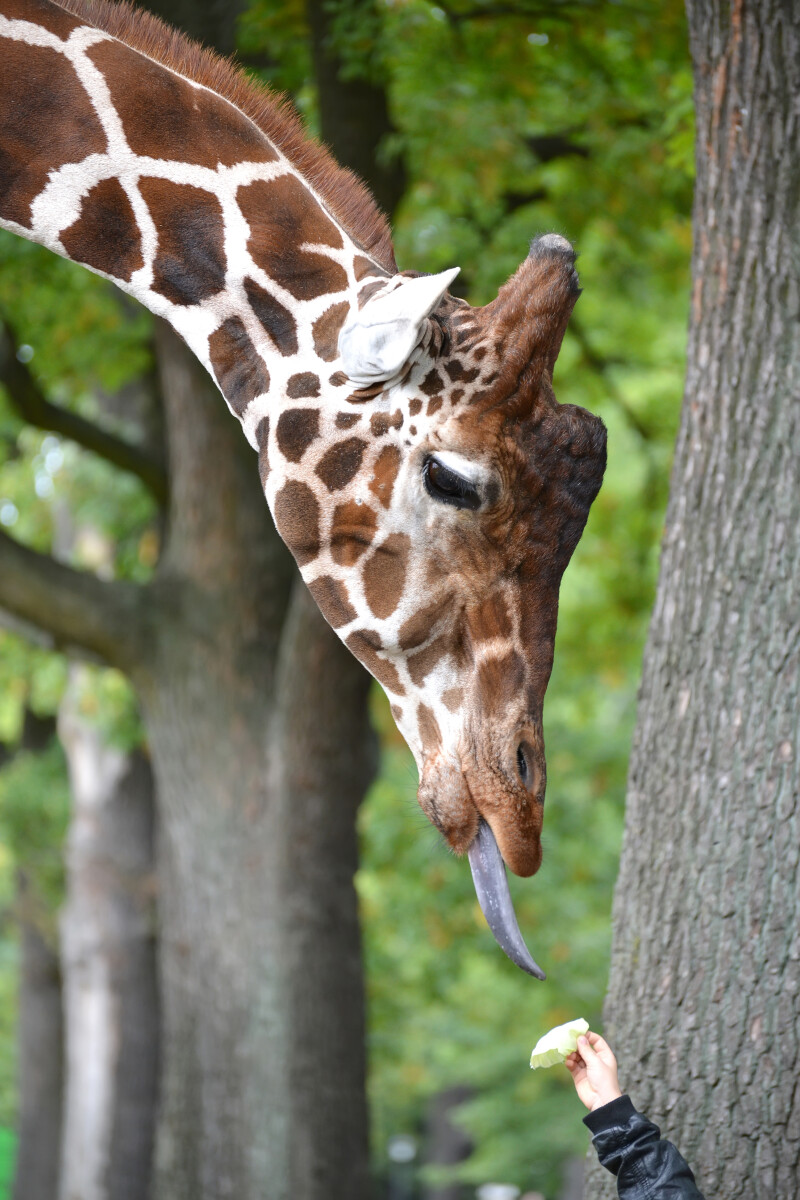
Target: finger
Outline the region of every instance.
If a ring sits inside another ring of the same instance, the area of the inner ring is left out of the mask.
[[[595,1049],[587,1036],[581,1035],[578,1039],[578,1049],[587,1067],[593,1062],[598,1060],[598,1056]],[[596,1037],[600,1035],[593,1035]]]
[[[586,1064],[578,1052],[574,1052],[566,1061],[566,1066],[575,1079],[586,1075]]]
[[[590,1030],[586,1035],[590,1041],[592,1046],[597,1052],[606,1051],[611,1052],[609,1045],[601,1035]]]

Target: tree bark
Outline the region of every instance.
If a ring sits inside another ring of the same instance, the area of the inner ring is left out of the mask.
[[[20,928],[19,1010],[17,1034],[19,1111],[18,1122],[18,1143],[13,1186],[13,1200],[52,1200],[57,1193],[62,1125],[63,1057],[63,1033],[61,975],[55,923],[31,880],[29,871],[24,864],[17,871],[16,913]],[[55,734],[55,719],[38,715],[26,708],[19,747],[12,749],[0,744],[0,767],[13,759],[17,750],[37,754],[46,750]]]
[[[18,1145],[12,1200],[52,1200],[57,1195],[62,1124],[63,1040],[61,977],[58,953],[27,909],[29,898],[24,871],[19,873],[18,904],[21,928],[21,948],[18,1031],[19,1091]]]
[[[318,95],[321,139],[331,147],[339,162],[367,181],[379,205],[388,216],[392,215],[404,193],[407,180],[403,160],[396,155],[390,159],[385,156],[384,139],[395,130],[390,115],[386,90],[376,79],[367,77],[368,64],[364,64],[359,76],[344,71],[340,56],[336,52],[333,35],[334,21],[346,12],[350,22],[371,23],[377,29],[380,17],[372,0],[355,0],[347,6],[333,6],[326,0],[306,0],[315,79]],[[381,68],[372,62],[372,76],[376,75]],[[379,52],[373,43],[371,50],[373,58]]]
[[[692,1164],[705,1195],[762,1199],[796,1194],[800,1157],[800,1050],[797,1017],[800,971],[798,860],[800,841],[800,558],[796,541],[800,517],[800,362],[798,101],[800,97],[800,28],[796,3],[773,0],[689,0],[698,125],[693,296],[686,395],[677,447],[656,604],[649,636],[629,783],[625,839],[614,907],[614,941],[605,1026],[635,1103],[661,1124]],[[588,1195],[611,1197],[615,1184],[595,1167]]]
[[[165,325],[158,334],[169,438],[172,506],[167,544],[153,592],[151,652],[134,672],[152,748],[160,805],[159,860],[164,1063],[157,1161],[157,1194],[170,1200],[277,1200],[300,1195],[309,1200],[340,1193],[356,1200],[367,1195],[366,1125],[363,1077],[363,990],[353,873],[356,865],[354,814],[371,772],[366,719],[367,677],[324,622],[303,589],[290,598],[294,567],[270,520],[258,482],[255,459],[201,367]]]
[[[474,1095],[474,1089],[461,1084],[434,1094],[429,1101],[426,1119],[423,1165],[455,1165],[467,1159],[474,1150],[472,1139],[452,1118],[455,1111]],[[466,1200],[473,1189],[458,1183],[452,1183],[447,1185],[423,1187],[423,1200]]]
[[[159,1200],[257,1200],[365,1199],[369,1192],[364,1077],[364,1005],[360,941],[353,878],[356,865],[355,812],[375,765],[365,710],[369,678],[332,633],[302,588],[294,591],[295,567],[272,525],[259,484],[255,458],[204,371],[166,327],[160,327],[158,344],[169,448],[169,503],[165,549],[155,581],[145,589],[105,583],[51,563],[0,535],[0,603],[55,634],[60,643],[86,648],[130,673],[140,698],[160,800],[158,858],[163,1060],[154,1188]],[[170,0],[151,7],[223,50],[232,49],[234,7],[212,3],[179,12]],[[193,23],[205,15],[212,19],[206,30]]]
[[[65,1200],[149,1200],[151,1186],[159,1059],[159,1009],[157,992],[154,898],[154,802],[152,774],[148,760],[139,749],[129,754],[107,745],[99,731],[81,717],[69,689],[60,713],[60,735],[68,759],[73,805],[67,852],[67,898],[60,918],[67,1064],[60,1196]],[[83,668],[72,667],[73,688]]]

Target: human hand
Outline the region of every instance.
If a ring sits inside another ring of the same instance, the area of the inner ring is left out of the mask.
[[[607,1043],[600,1035],[590,1031],[578,1038],[578,1049],[566,1058],[565,1064],[571,1075],[578,1095],[583,1104],[591,1111],[621,1096],[617,1073],[617,1063],[614,1055]]]

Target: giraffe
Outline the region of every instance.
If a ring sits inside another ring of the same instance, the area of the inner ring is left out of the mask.
[[[605,468],[605,428],[593,414],[555,401],[551,374],[579,290],[573,247],[557,233],[537,237],[521,266],[490,304],[476,309],[448,292],[458,268],[430,276],[397,269],[388,227],[363,185],[308,138],[286,103],[148,14],[105,0],[0,0],[0,225],[104,276],[172,325],[211,374],[257,455],[264,491],[278,530],[324,618],[385,689],[395,722],[417,759],[420,807],[456,854],[467,854],[481,907],[500,946],[528,974],[545,978],[522,940],[511,903],[504,866],[525,877],[539,869],[546,772],[542,728],[543,698],[551,670],[561,576],[582,533]]]

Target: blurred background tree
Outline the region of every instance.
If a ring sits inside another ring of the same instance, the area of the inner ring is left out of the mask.
[[[433,271],[460,264],[459,290],[474,303],[486,302],[520,262],[534,233],[555,229],[575,241],[584,290],[556,369],[557,396],[602,414],[609,428],[609,470],[563,588],[556,661],[545,707],[549,776],[544,865],[537,878],[514,886],[520,922],[548,971],[548,983],[537,987],[502,958],[482,922],[466,866],[447,855],[415,806],[415,770],[376,689],[371,710],[381,741],[381,773],[360,812],[361,864],[357,880],[366,947],[373,1170],[384,1195],[472,1196],[475,1185],[496,1179],[559,1198],[569,1163],[587,1144],[570,1084],[556,1072],[530,1074],[526,1064],[532,1043],[548,1026],[578,1014],[599,1021],[610,946],[610,902],[621,837],[624,786],[642,647],[653,595],[669,468],[682,391],[688,299],[693,138],[690,70],[681,3],[462,3],[257,0],[242,8],[233,35],[212,21],[219,6],[197,3],[183,21],[210,20],[203,36],[231,49],[263,79],[289,92],[312,128],[328,138],[339,158],[358,167],[394,219],[399,267]],[[125,415],[153,382],[153,325],[101,280],[7,235],[0,244],[0,311],[14,324],[16,353],[48,398],[70,413],[132,435]],[[9,390],[0,395],[0,521],[18,540],[49,553],[64,505],[77,526],[96,529],[111,545],[114,578],[147,584],[156,569],[163,532],[154,488],[70,440],[69,430],[22,416]],[[63,659],[43,646],[30,648],[18,624],[0,633],[0,738],[18,743],[25,706],[42,716],[56,712],[67,678]],[[0,955],[0,1110],[9,1129],[15,1126],[13,982],[19,963],[19,933],[9,918]],[[31,827],[53,788],[32,780],[23,805],[9,804],[0,857],[10,919],[15,871],[25,864],[15,830]],[[132,708],[122,676],[96,671],[87,706],[108,730]],[[441,1097],[462,1099],[453,1117],[465,1134],[442,1146]],[[410,1163],[392,1165],[390,1150],[402,1134]],[[48,823],[48,845],[57,850],[59,829]]]

